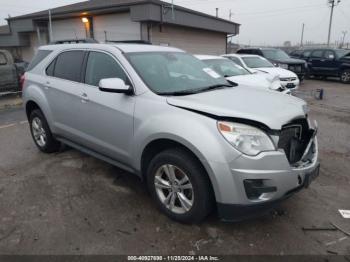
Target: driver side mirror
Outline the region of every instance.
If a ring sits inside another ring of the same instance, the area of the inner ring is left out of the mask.
[[[105,79],[101,79],[99,83],[99,90],[103,92],[117,93],[121,93],[125,94],[130,95],[133,93],[131,86],[125,84],[125,83],[122,79],[118,78],[107,78]]]

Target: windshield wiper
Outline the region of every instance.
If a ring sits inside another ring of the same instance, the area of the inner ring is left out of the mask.
[[[227,84],[215,84],[217,85],[212,85],[198,90],[198,94],[200,92],[204,92],[213,90],[218,89],[229,87],[231,88],[237,85]]]
[[[186,90],[170,92],[162,92],[158,93],[158,95],[162,95],[177,96],[182,96],[195,94],[212,90],[217,89],[228,87],[232,87],[237,86],[237,84],[233,82],[229,82],[233,84],[218,84],[210,86],[203,88],[190,90]]]
[[[164,95],[168,96],[166,95],[173,96],[183,96],[188,95],[195,94],[198,92],[195,90],[185,90],[181,91],[167,92],[161,92],[157,94],[160,95]]]

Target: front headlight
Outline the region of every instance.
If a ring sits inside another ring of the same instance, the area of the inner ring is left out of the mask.
[[[247,155],[251,156],[255,156],[264,151],[274,151],[275,147],[273,143],[267,134],[261,130],[252,126],[247,125],[238,123],[227,122],[223,121],[218,121],[218,128],[220,132],[229,143],[235,148],[241,152]]]
[[[279,64],[278,66],[281,68],[286,69],[288,69],[288,64]]]

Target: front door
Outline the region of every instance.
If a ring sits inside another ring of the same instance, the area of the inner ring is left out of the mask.
[[[308,65],[311,74],[317,74],[315,75],[322,74],[323,52],[324,54],[323,50],[316,50],[312,52],[310,57],[308,61]]]
[[[82,127],[85,133],[87,146],[92,149],[100,153],[118,161],[124,164],[130,164],[130,151],[133,134],[133,117],[135,102],[135,97],[130,95],[114,93],[103,92],[99,90],[98,86],[101,79],[112,78],[119,78],[125,81],[125,83],[130,84],[129,78],[120,64],[112,55],[104,52],[90,51],[88,55],[84,80],[85,82],[83,93],[86,95],[86,100],[83,104],[83,110],[84,114]]]
[[[332,50],[326,50],[323,55],[323,59],[321,62],[321,69],[323,74],[326,75],[333,76],[337,76],[338,74],[338,62],[336,59],[335,52]]]

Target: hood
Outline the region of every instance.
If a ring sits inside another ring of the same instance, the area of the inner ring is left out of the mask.
[[[276,60],[268,59],[271,61],[276,63],[287,64],[291,65],[291,64],[295,65],[293,64],[305,64],[305,61],[300,59],[290,58],[286,59],[280,59]]]
[[[297,79],[297,75],[293,72],[292,71],[277,67],[267,67],[265,68],[256,68],[256,70],[274,75],[277,75],[281,78],[287,78],[296,77]]]
[[[256,75],[251,74],[247,75],[241,75],[237,76],[227,77],[227,80],[237,83],[238,85],[242,85],[250,87],[260,88],[265,89],[265,90],[270,88],[271,84],[263,75]]]
[[[306,102],[298,98],[273,91],[268,91],[252,88],[246,88],[238,86],[236,87],[223,89],[191,95],[185,96],[168,97],[166,102],[170,105],[197,111],[221,117],[230,117],[256,121],[266,125],[271,129],[280,130],[284,124],[288,123],[292,120],[298,118],[305,117],[306,113]]]

